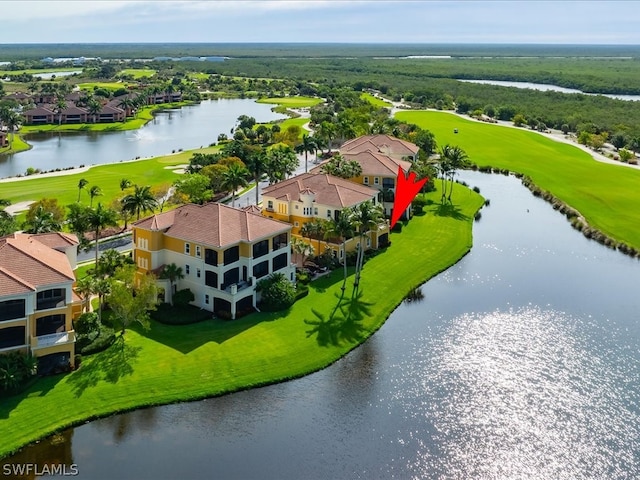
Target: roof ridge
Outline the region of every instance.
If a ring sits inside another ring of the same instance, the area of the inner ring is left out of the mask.
[[[3,273],[17,282],[35,291],[36,287],[30,284],[30,283],[18,276],[14,273],[8,270],[1,266],[0,267],[0,272]]]
[[[67,278],[75,281],[75,276],[68,276],[67,274],[56,269],[47,263],[41,260],[37,257],[33,255],[29,252],[25,250],[20,248],[12,242],[7,242],[7,244],[26,255],[47,268],[52,271],[60,274]],[[56,254],[65,255],[65,254],[47,246],[36,240],[35,241],[44,247],[50,250]]]

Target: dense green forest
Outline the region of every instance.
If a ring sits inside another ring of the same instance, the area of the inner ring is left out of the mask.
[[[611,136],[621,134],[630,137],[640,137],[640,102],[621,101],[601,96],[538,91],[462,82],[454,79],[488,79],[553,84],[595,93],[640,94],[640,46],[536,45],[383,45],[361,44],[152,44],[35,45],[0,45],[0,61],[21,60],[6,69],[45,67],[40,60],[45,56],[79,56],[128,59],[161,56],[187,56],[216,55],[230,57],[223,61],[111,61],[108,65],[112,73],[123,68],[151,68],[169,78],[194,71],[212,75],[204,87],[214,90],[220,88],[222,76],[282,80],[297,87],[283,93],[309,95],[320,94],[324,87],[346,86],[358,90],[375,89],[396,100],[402,99],[415,107],[456,108],[462,113],[477,111],[494,112],[497,118],[510,120],[518,113],[530,124],[577,131],[587,129],[594,134],[605,130]],[[238,95],[261,90],[254,85],[238,85],[233,86]],[[403,58],[411,56],[442,56],[450,58]]]

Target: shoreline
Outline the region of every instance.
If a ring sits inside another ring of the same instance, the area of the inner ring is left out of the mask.
[[[140,352],[140,360],[130,363],[131,373],[111,383],[101,375],[94,378],[98,369],[109,368],[102,363],[114,347],[86,358],[79,369],[66,375],[42,378],[32,387],[18,395],[4,400],[0,410],[7,433],[0,449],[0,458],[4,458],[27,445],[61,430],[93,420],[136,409],[203,399],[300,378],[330,366],[361,345],[381,328],[408,293],[458,262],[472,249],[473,214],[483,207],[483,199],[479,194],[461,195],[468,189],[456,184],[460,205],[467,218],[463,220],[433,215],[416,216],[399,234],[394,234],[393,247],[367,261],[358,303],[368,312],[360,321],[362,330],[357,338],[344,337],[336,344],[324,345],[320,338],[309,334],[310,323],[305,321],[316,308],[322,316],[331,314],[335,295],[339,296],[342,277],[340,269],[312,284],[309,295],[295,303],[290,310],[274,314],[256,313],[237,322],[232,326],[242,327],[242,334],[237,334],[220,343],[217,336],[229,325],[203,322],[189,326],[153,326],[150,333],[127,329],[125,346]],[[175,337],[178,333],[182,336],[198,336],[197,342],[186,351],[158,340]],[[426,252],[410,249],[416,238],[422,238],[428,231],[434,237]],[[398,287],[389,292],[380,283],[390,277]],[[269,339],[283,343],[279,348],[265,350],[264,343]],[[154,355],[164,354],[166,364],[156,365]],[[77,390],[91,379],[85,390]],[[102,402],[95,402],[99,398],[111,400]],[[202,358],[210,359],[203,365]],[[46,394],[33,395],[44,390]]]

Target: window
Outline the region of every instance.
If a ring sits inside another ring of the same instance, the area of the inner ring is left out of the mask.
[[[379,177],[374,177],[374,184],[377,185],[379,184]]]
[[[190,274],[190,265],[186,264],[185,267],[185,274],[188,275]]]
[[[137,241],[138,248],[145,249],[149,250],[148,249],[148,239],[138,237],[138,243]]]
[[[196,274],[197,278],[201,278],[201,269],[198,268],[196,271]]]
[[[296,211],[297,210],[299,209],[299,205],[296,204],[295,207]]]
[[[286,267],[288,263],[287,253],[283,253],[273,258],[272,263],[272,271],[276,271]]]
[[[214,266],[218,264],[218,255],[217,251],[210,249],[205,249],[205,263],[209,265],[214,265]]]
[[[297,221],[295,221],[294,224],[295,227],[299,227],[299,222]]]
[[[257,278],[258,279],[268,274],[269,272],[269,263],[267,260],[253,266],[253,276]]]
[[[314,215],[318,215],[318,208],[316,207],[314,207]]]
[[[234,246],[224,251],[224,265],[227,265],[231,263],[235,262],[239,260],[239,246]]]
[[[210,298],[208,294],[205,294],[205,304],[207,304],[207,306],[210,302]]]
[[[7,348],[26,344],[25,343],[25,326],[18,326],[16,327],[9,327],[2,330],[2,334],[0,337],[0,348]]]
[[[270,199],[267,203],[267,209],[273,210],[273,201],[271,200]]]
[[[367,247],[370,247],[371,245],[371,240],[368,236],[367,238]]]
[[[26,316],[25,303],[25,299],[18,299],[14,300],[11,300],[0,302],[0,321],[10,320],[15,319],[23,318]]]
[[[224,273],[224,282],[222,286],[222,289],[226,289],[228,287],[233,284],[237,284],[239,281],[239,268],[236,267],[231,269]]]
[[[217,273],[207,270],[205,272],[205,285],[210,286],[208,287],[218,288],[218,277]]]
[[[283,233],[273,237],[272,243],[273,241],[273,250],[278,250],[278,249],[286,247],[288,244],[288,235],[287,233]]]
[[[190,245],[189,243],[185,243],[184,249],[184,253],[187,255],[190,255]]]
[[[36,336],[40,336],[54,333],[63,332],[66,330],[65,325],[66,316],[63,314],[56,315],[51,315],[39,318],[36,321]]]
[[[311,215],[312,213],[312,208],[310,207],[303,207],[303,215]]]
[[[331,218],[332,212],[329,208],[327,211],[327,218]]]
[[[344,255],[344,250],[342,249],[340,249],[339,258],[342,259]]]
[[[196,255],[197,257],[201,257],[201,247],[198,245],[196,245]]]
[[[52,308],[61,307],[65,305],[66,295],[66,290],[62,288],[54,288],[37,293],[37,303],[36,310],[48,309]]]
[[[148,259],[142,257],[138,257],[138,261],[137,263],[139,268],[144,269],[148,269]]]
[[[253,245],[253,259],[258,258],[265,255],[269,253],[269,241],[267,240],[263,240],[259,242],[258,242]]]
[[[369,177],[365,176],[363,178],[363,183],[366,185],[370,184],[369,183]]]

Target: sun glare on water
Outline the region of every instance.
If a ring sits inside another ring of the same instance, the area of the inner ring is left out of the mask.
[[[408,466],[416,478],[487,479],[527,479],[638,478],[640,474],[640,416],[633,392],[637,389],[640,369],[637,358],[616,343],[605,339],[615,334],[589,323],[552,310],[543,310],[531,307],[514,311],[464,315],[453,320],[446,331],[436,339],[419,339],[414,346],[419,360],[397,366],[403,373],[392,400],[405,406],[405,414],[415,419],[415,431],[400,435],[399,442],[417,451]]]

